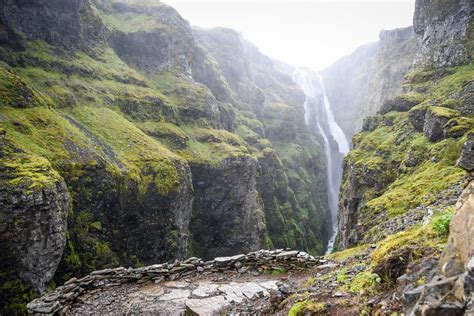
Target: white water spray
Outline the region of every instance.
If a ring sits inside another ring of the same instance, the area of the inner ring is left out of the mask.
[[[344,155],[348,153],[349,149],[349,144],[342,130],[335,120],[331,108],[325,89],[324,83],[321,76],[313,73],[304,69],[298,68],[293,74],[293,79],[303,90],[306,96],[304,104],[305,112],[305,123],[309,126],[313,119],[316,124],[317,129],[324,141],[324,151],[326,156],[327,166],[327,184],[328,200],[331,213],[332,227],[332,234],[328,244],[327,253],[332,252],[337,232],[338,195],[340,184],[340,179],[335,179],[335,175],[334,168],[342,168],[342,166],[334,166],[334,162],[328,135],[332,136],[337,143],[339,148],[339,152]],[[311,100],[316,100],[322,96],[324,106],[321,117],[312,114],[315,110],[310,108],[310,104]],[[322,122],[326,122],[328,127],[326,131],[321,124]]]

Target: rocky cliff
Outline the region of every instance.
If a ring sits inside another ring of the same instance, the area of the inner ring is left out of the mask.
[[[207,258],[270,247],[296,247],[316,254],[324,251],[328,239],[330,218],[325,191],[324,155],[317,140],[306,127],[303,117],[304,94],[292,82],[290,77],[277,70],[270,59],[231,29],[195,30],[171,7],[155,1],[70,0],[66,1],[5,1],[0,1],[0,100],[1,147],[0,158],[1,206],[0,237],[2,249],[0,307],[5,314],[24,309],[24,303],[47,288],[72,276],[80,276],[95,269],[124,265],[135,266],[197,255]]]
[[[383,231],[382,227],[388,228],[389,218],[403,217],[406,212],[426,212],[426,207],[434,208],[445,203],[453,204],[451,197],[455,199],[466,182],[469,174],[455,164],[461,154],[461,148],[469,139],[473,127],[472,84],[472,64],[468,62],[456,67],[445,67],[443,62],[436,66],[418,65],[406,76],[403,85],[404,93],[386,101],[381,105],[377,115],[368,117],[364,120],[362,132],[356,135],[353,140],[353,149],[345,159],[340,218],[340,242],[343,247],[365,240],[372,240]],[[415,15],[415,22],[423,13],[423,4],[417,3],[418,9]],[[419,51],[428,51],[430,45],[421,47]],[[445,41],[449,42],[453,37],[447,33]],[[429,35],[417,34],[418,39]],[[472,38],[465,38],[463,42],[468,43]],[[381,226],[373,226],[379,222]]]
[[[472,248],[466,240],[471,238],[472,228],[468,227],[472,213],[471,183],[461,196],[461,192],[472,179],[472,136],[474,125],[473,87],[474,69],[470,60],[472,36],[472,14],[471,4],[463,1],[429,1],[417,1],[415,16],[416,46],[417,56],[413,67],[404,78],[402,93],[379,103],[377,115],[364,118],[362,131],[354,136],[352,149],[345,159],[340,202],[338,247],[343,249],[357,246],[354,250],[369,244],[376,244],[376,250],[371,256],[371,271],[382,277],[380,283],[387,283],[398,289],[407,312],[426,314],[451,312],[461,314],[470,310],[471,285],[469,260],[472,256]],[[441,236],[447,236],[449,223],[452,217],[451,237],[439,263],[437,259],[445,242]],[[417,269],[431,272],[427,275],[412,273]],[[425,253],[425,259],[421,259],[414,253]],[[415,278],[422,278],[418,285],[412,283]],[[389,258],[410,256],[410,260]],[[453,297],[446,295],[449,291],[457,292]],[[458,32],[450,23],[463,30]],[[461,234],[459,225],[465,228]],[[383,257],[376,253],[383,252]]]
[[[279,305],[289,307],[289,314],[330,314],[337,311],[349,315],[471,315],[473,311],[472,221],[474,214],[472,189],[474,117],[473,87],[474,69],[472,61],[472,1],[418,1],[414,18],[415,30],[406,29],[381,33],[381,41],[363,47],[322,72],[332,105],[341,111],[335,115],[348,134],[355,132],[359,123],[362,130],[353,137],[353,147],[344,160],[343,181],[340,194],[338,232],[334,253],[327,255],[326,259],[335,261],[311,271],[309,277]],[[374,114],[363,118],[356,124],[348,124],[349,113],[352,103],[363,115]],[[381,48],[384,40],[388,48],[383,54]]]
[[[362,46],[353,53],[342,58],[321,72],[325,85],[328,97],[334,110],[336,120],[343,129],[349,139],[361,129],[363,118],[376,113],[384,102],[394,97],[402,92],[403,79],[412,66],[416,51],[415,47],[417,42],[412,27],[403,28],[380,32],[379,41]]]

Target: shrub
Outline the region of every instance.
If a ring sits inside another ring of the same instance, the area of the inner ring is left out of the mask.
[[[449,231],[449,226],[452,218],[454,214],[454,207],[450,206],[452,207],[447,208],[444,212],[433,220],[433,227],[434,231],[440,235],[448,235]]]

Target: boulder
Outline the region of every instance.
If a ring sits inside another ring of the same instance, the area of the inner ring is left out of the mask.
[[[470,133],[469,135],[468,133],[468,140],[463,144],[461,152],[461,155],[457,163],[457,165],[464,169],[468,171],[473,171],[474,169],[474,133]]]
[[[416,131],[421,132],[423,132],[423,129],[425,121],[425,117],[427,110],[427,106],[416,106],[409,111],[409,113],[408,117],[410,122]]]
[[[364,118],[362,127],[362,131],[372,131],[379,127],[380,123],[381,123],[380,116],[376,115],[377,116],[369,116]]]
[[[444,138],[444,128],[445,124],[449,121],[454,114],[454,111],[446,108],[436,107],[430,107],[426,113],[423,128],[423,132],[425,136],[429,141],[434,142],[438,141]]]
[[[468,264],[469,260],[474,256],[474,182],[471,181],[461,195],[456,204],[456,209],[457,211],[450,224],[450,233],[448,243],[440,259],[440,265],[442,273],[448,276],[464,272],[465,268]],[[458,267],[457,271],[453,267]]]
[[[412,108],[418,104],[419,104],[421,100],[415,96],[409,95],[401,95],[391,99],[390,99],[384,102],[380,110],[379,111],[380,114],[385,114],[392,111],[403,112],[409,111]]]

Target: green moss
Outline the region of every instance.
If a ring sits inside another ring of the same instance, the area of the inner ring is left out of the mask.
[[[94,222],[90,224],[90,228],[95,230],[97,231],[101,231],[102,229],[102,223],[99,221],[95,221],[97,222]]]
[[[54,187],[62,179],[59,175],[52,167],[48,160],[40,156],[38,156],[32,153],[18,152],[20,153],[13,153],[6,159],[2,161],[3,167],[7,169],[7,171],[10,175],[10,180],[6,181],[4,184],[11,187],[25,187],[30,190],[46,187]]]
[[[343,290],[351,292],[360,294],[365,293],[365,294],[369,293],[373,293],[377,291],[377,287],[382,281],[379,275],[370,271],[364,271],[359,273],[349,282],[342,287]]]
[[[378,243],[377,248],[371,253],[371,266],[374,267],[378,266],[384,259],[389,257],[391,253],[405,247],[413,246],[418,248],[425,247],[434,247],[443,248],[446,241],[446,236],[440,236],[433,227],[433,219],[428,226],[417,226],[390,236]]]
[[[313,277],[309,277],[304,283],[303,285],[306,287],[310,287],[314,285],[316,281],[317,280]]]
[[[26,315],[27,313],[26,304],[34,299],[38,297],[38,293],[33,290],[30,286],[23,282],[15,275],[10,274],[7,272],[2,272],[0,275],[0,297],[4,300],[0,306],[0,312],[5,315]]]
[[[96,267],[115,267],[119,265],[119,261],[117,255],[113,253],[109,246],[108,242],[103,242],[99,241],[95,244],[94,248],[95,256],[94,258],[96,262]]]
[[[416,68],[406,76],[405,87],[409,90],[420,91],[424,100],[423,104],[440,104],[445,107],[456,109],[459,105],[459,103],[451,97],[462,90],[470,82],[471,82],[474,75],[474,62],[467,65],[449,68],[433,69],[426,69]]]
[[[392,126],[382,126],[371,132],[364,132],[357,135],[354,140],[356,148],[347,155],[346,162],[355,167],[353,171],[362,183],[367,182],[371,188],[365,191],[365,198],[367,202],[362,210],[366,219],[370,220],[373,215],[386,210],[390,216],[395,216],[420,205],[427,205],[433,202],[438,197],[440,193],[465,180],[466,172],[455,166],[464,139],[446,139],[436,143],[431,143],[420,133],[412,132],[412,127],[408,120],[408,113],[397,113],[394,117]],[[457,111],[445,108],[435,107],[428,107],[441,116],[459,115]],[[346,181],[344,185],[349,185]]]
[[[244,141],[237,135],[224,130],[208,129],[190,126],[183,126],[182,128],[189,137],[189,141],[187,142],[188,148],[179,152],[182,157],[189,161],[199,163],[205,163],[213,165],[219,164],[223,159],[231,157],[250,157],[250,153]]]
[[[31,88],[23,78],[17,75],[11,70],[0,64],[0,100],[2,100],[2,105],[4,106],[17,107],[22,108],[36,106],[44,106],[49,103],[47,99]]]
[[[430,163],[426,163],[426,165],[421,167],[421,170],[415,174],[400,177],[392,184],[384,194],[377,198],[373,199],[367,203],[368,207],[378,210],[384,209],[388,211],[389,215],[394,216],[401,214],[410,209],[418,206],[422,204],[428,204],[434,202],[437,197],[437,193],[449,188],[453,185],[459,183],[466,175],[465,171],[457,167],[450,167],[440,168],[440,165]]]
[[[422,276],[421,278],[417,280],[417,285],[418,285],[420,286],[425,284],[426,280],[426,276]]]
[[[159,189],[161,194],[166,195],[177,186],[179,177],[173,160],[179,160],[179,157],[175,155],[163,146],[145,134],[131,123],[115,112],[109,109],[103,108],[81,107],[76,107],[72,109],[72,113],[80,122],[105,143],[112,147],[117,157],[125,167],[129,177],[141,184],[140,187],[143,193],[151,182]]]
[[[431,112],[436,116],[440,117],[451,118],[458,116],[459,116],[459,112],[455,110],[444,107],[432,106],[431,106],[427,109]]]
[[[190,138],[186,134],[181,128],[174,124],[163,121],[156,122],[154,121],[147,121],[142,123],[137,123],[140,129],[144,131],[148,135],[155,137],[161,140],[165,138],[172,140],[174,139],[180,141],[185,142]]]
[[[338,252],[334,252],[328,255],[325,256],[328,258],[337,261],[341,262],[353,257],[357,256],[362,255],[368,251],[369,245],[361,245],[359,246],[358,246],[343,250]]]
[[[464,134],[470,130],[474,128],[474,117],[466,117],[463,116],[459,117],[451,118],[446,124],[448,135],[454,135],[456,136]]]
[[[289,311],[287,316],[298,316],[316,313],[320,312],[324,309],[325,305],[324,303],[318,303],[311,301],[305,301],[303,302],[299,302],[293,305]]]

